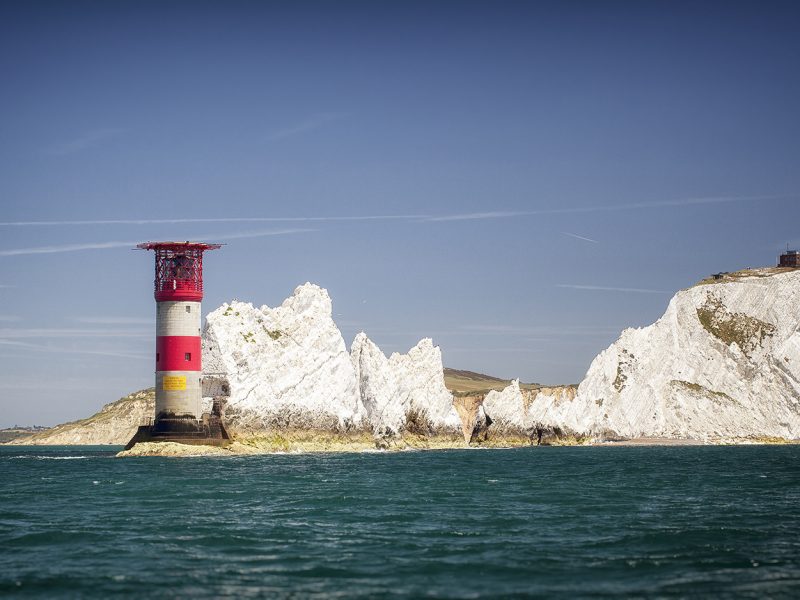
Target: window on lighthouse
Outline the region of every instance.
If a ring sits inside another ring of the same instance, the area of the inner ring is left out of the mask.
[[[185,352],[185,361],[191,361],[191,353],[187,352],[186,354]]]

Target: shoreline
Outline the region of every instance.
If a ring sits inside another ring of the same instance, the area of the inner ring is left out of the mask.
[[[466,444],[461,440],[450,438],[438,438],[397,439],[388,443],[376,444],[374,440],[312,439],[291,439],[268,437],[257,437],[235,440],[226,447],[181,444],[174,442],[141,442],[130,449],[116,453],[118,458],[151,456],[172,457],[224,456],[249,456],[273,454],[363,453],[420,451],[429,450],[451,450],[512,449],[538,446],[530,441],[502,439],[492,440],[477,444]],[[799,445],[800,440],[789,440],[774,438],[751,438],[706,440],[663,438],[632,438],[634,439],[585,441],[566,440],[562,443],[541,444],[542,447],[675,447],[718,446],[778,445]]]

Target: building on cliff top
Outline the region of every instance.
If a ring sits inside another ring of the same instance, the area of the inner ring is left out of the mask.
[[[780,255],[778,267],[800,268],[800,251],[796,250],[787,250],[788,251]]]

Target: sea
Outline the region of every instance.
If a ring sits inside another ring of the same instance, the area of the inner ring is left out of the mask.
[[[532,447],[528,448],[177,458],[114,458],[118,448],[0,446],[0,597],[83,598],[585,598],[800,598],[800,446]]]

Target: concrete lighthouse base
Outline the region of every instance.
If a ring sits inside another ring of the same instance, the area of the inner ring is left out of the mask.
[[[219,415],[211,414],[204,414],[202,420],[171,415],[161,415],[154,423],[141,425],[124,449],[129,450],[136,444],[140,442],[173,442],[192,445],[207,445],[224,447],[231,443],[230,437]]]

